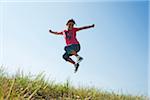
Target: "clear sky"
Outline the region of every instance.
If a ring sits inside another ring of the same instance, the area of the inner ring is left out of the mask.
[[[68,78],[74,86],[94,86],[105,90],[112,91],[134,94],[141,94],[148,95],[148,2],[135,1],[119,2],[115,1],[87,2],[36,2],[35,0],[31,0],[35,2],[25,2],[21,0],[23,2],[17,2],[18,0],[15,2],[10,2],[7,0],[5,2],[1,2],[0,19],[1,24],[0,39],[0,48],[1,52],[0,53],[0,64],[5,66],[10,73],[15,73],[18,69],[22,69],[26,73],[31,72],[32,74],[36,74],[44,71],[47,77],[49,77],[57,82],[65,82]],[[74,66],[64,61],[62,58],[64,51],[65,42],[63,36],[59,36],[47,33],[50,28],[55,31],[61,31],[66,28],[65,24],[69,18],[72,18],[76,21],[77,25],[76,27],[87,25],[95,24],[95,28],[81,31],[77,33],[77,37],[81,45],[81,51],[78,53],[85,59],[81,62],[79,70],[75,75],[74,72]]]

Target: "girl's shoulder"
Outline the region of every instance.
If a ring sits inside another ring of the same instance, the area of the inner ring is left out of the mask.
[[[65,29],[63,32],[67,32],[68,30]]]

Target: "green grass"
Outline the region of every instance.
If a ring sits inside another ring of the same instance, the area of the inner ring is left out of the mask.
[[[86,87],[82,87],[76,88],[71,85],[71,81],[70,83],[69,80],[66,80],[66,82],[61,84],[60,83],[56,83],[53,81],[46,81],[43,73],[39,74],[36,76],[28,75],[24,75],[23,72],[17,72],[17,74],[12,76],[10,76],[5,72],[3,68],[0,68],[0,100],[149,100],[144,96],[135,96],[129,95],[119,94],[112,92],[102,91],[102,90],[91,87],[92,88]]]

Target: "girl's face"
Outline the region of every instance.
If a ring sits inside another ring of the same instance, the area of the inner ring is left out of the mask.
[[[70,22],[66,25],[68,26],[68,30],[72,30],[74,26],[74,23],[72,22]]]

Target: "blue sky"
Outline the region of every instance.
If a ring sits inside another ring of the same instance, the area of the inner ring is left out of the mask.
[[[64,82],[68,79],[76,86],[93,86],[104,89],[104,90],[135,94],[141,94],[148,95],[148,2],[135,2],[131,1],[125,2],[119,2],[115,1],[111,2],[66,2],[25,2],[5,2],[1,3],[1,17],[0,15],[1,23],[1,60],[0,64],[5,66],[10,73],[14,73],[19,69],[17,68],[24,70],[25,73],[31,72],[32,74],[36,74],[44,71],[47,77],[53,78],[57,82]],[[71,18],[75,19],[77,25],[76,27],[87,25],[95,24],[95,28],[81,31],[77,33],[77,37],[80,42],[81,46],[81,50],[79,53],[84,59],[80,66],[78,73],[74,74],[73,71],[74,69],[72,65],[64,61],[62,58],[64,51],[65,42],[63,36],[58,36],[47,33],[50,28],[55,31],[61,31],[65,29],[66,21]]]

